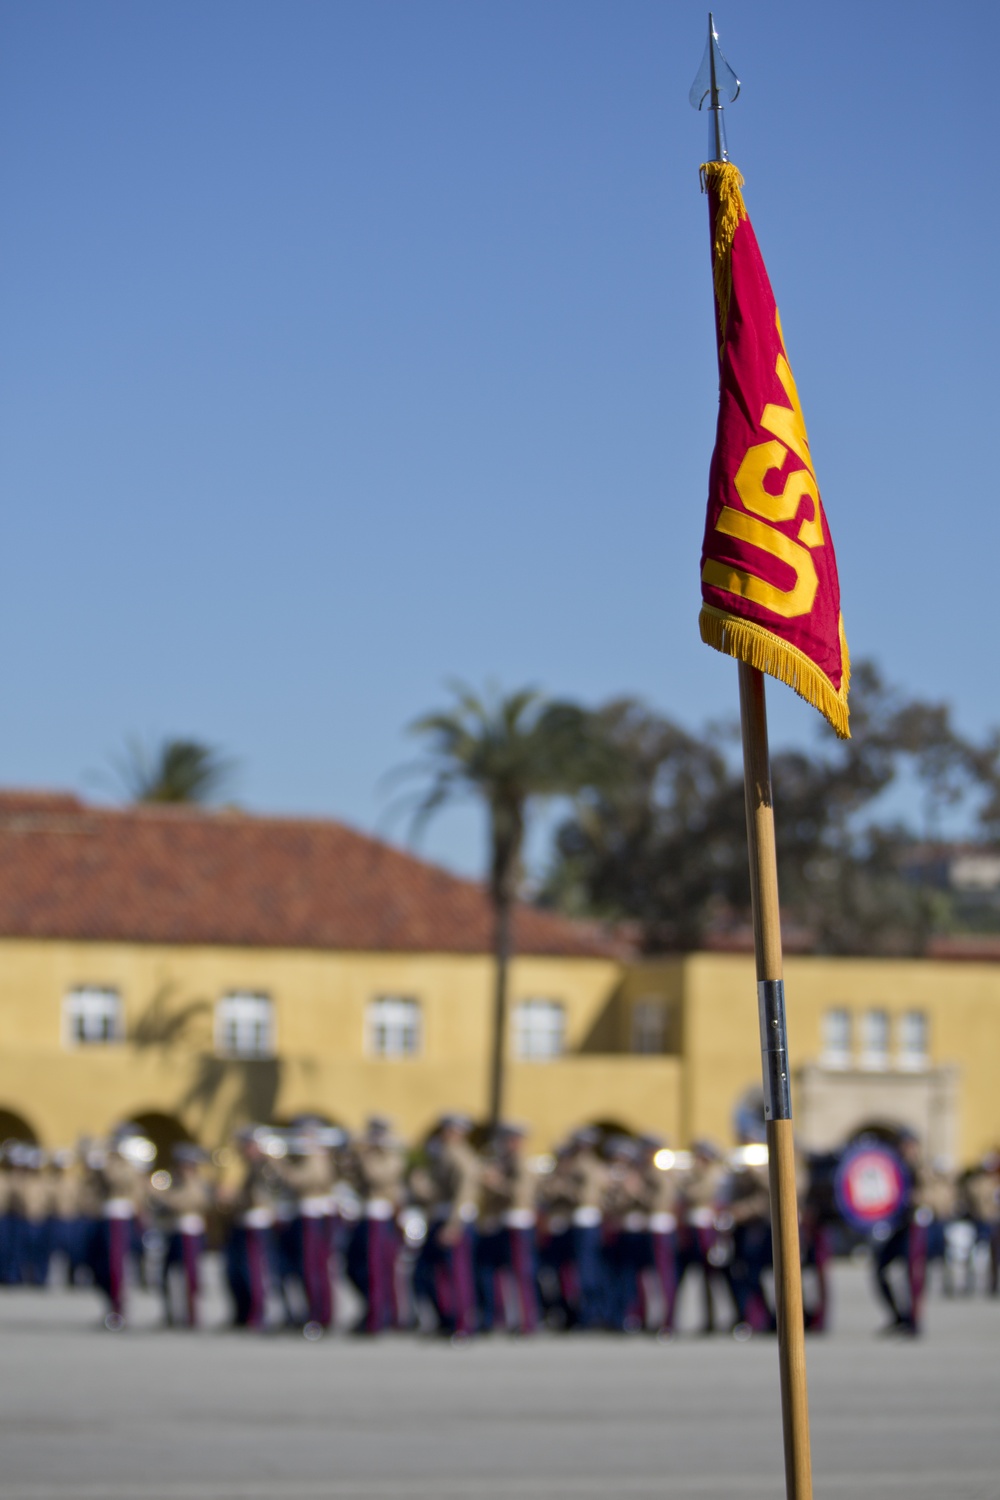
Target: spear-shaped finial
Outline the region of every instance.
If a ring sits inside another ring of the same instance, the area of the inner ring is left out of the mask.
[[[728,161],[728,151],[723,114],[725,98],[734,103],[740,92],[740,80],[725,58],[720,47],[712,13],[709,13],[708,40],[704,56],[688,97],[694,109],[701,110],[707,101],[709,106],[709,158],[716,161]]]

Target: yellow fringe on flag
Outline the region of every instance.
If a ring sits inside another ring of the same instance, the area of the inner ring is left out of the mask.
[[[708,162],[700,166],[700,178],[703,192],[714,191],[717,202],[713,251],[713,274],[723,349],[725,341],[732,284],[731,253],[734,236],[739,223],[748,215],[741,191],[744,179],[735,165],[729,162]]]
[[[842,680],[840,692],[836,691],[829,679],[806,654],[762,626],[709,605],[703,605],[699,617],[700,634],[703,642],[783,682],[823,714],[840,738],[850,738],[848,707],[847,700],[850,676],[849,656],[841,618],[840,637],[842,664]]]

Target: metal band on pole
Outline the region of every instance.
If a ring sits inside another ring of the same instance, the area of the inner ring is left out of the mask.
[[[762,1071],[766,1120],[790,1120],[792,1116],[783,980],[760,980],[758,984],[758,1008],[762,1061]]]

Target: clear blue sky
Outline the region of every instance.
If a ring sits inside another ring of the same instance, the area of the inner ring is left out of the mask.
[[[697,640],[698,563],[716,400],[706,213],[696,179],[707,130],[686,99],[705,44],[706,8],[683,0],[365,0],[306,3],[9,0],[0,5],[0,483],[0,635],[4,676],[0,784],[95,788],[88,780],[132,734],[201,736],[241,758],[236,794],[252,809],[328,813],[374,829],[385,807],[379,777],[412,753],[402,726],[443,699],[447,677],[539,687],[593,702],[628,690],[692,725],[736,713],[735,668]],[[745,91],[727,115],[730,142],[777,295],[838,554],[849,643],[907,689],[950,701],[969,731],[1000,721],[997,633],[997,186],[994,89],[980,67],[1000,50],[997,5],[719,3],[716,24]],[[472,814],[444,816],[424,848],[461,869],[480,868],[480,829]],[[819,717],[777,684],[769,695],[774,740],[811,740]]]

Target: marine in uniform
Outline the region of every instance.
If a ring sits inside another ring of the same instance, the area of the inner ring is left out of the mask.
[[[252,1126],[237,1132],[236,1142],[242,1161],[242,1177],[234,1193],[219,1197],[228,1202],[231,1218],[226,1251],[226,1275],[233,1306],[233,1326],[262,1330],[266,1325],[268,1291],[272,1256],[271,1239],[274,1222],[274,1202],[277,1184],[272,1165]]]
[[[568,1196],[569,1188],[562,1169],[570,1146],[565,1142],[555,1148],[551,1167],[540,1175],[537,1181],[535,1195],[537,1214],[536,1242],[538,1273],[537,1281],[542,1319],[553,1326],[567,1327],[571,1317],[571,1304],[575,1303],[575,1275],[572,1264],[571,1216],[572,1206]]]
[[[165,1238],[165,1249],[161,1269],[161,1284],[165,1321],[168,1326],[196,1327],[198,1323],[198,1302],[200,1287],[200,1262],[205,1246],[207,1216],[212,1205],[211,1187],[203,1174],[207,1154],[194,1144],[180,1143],[173,1147],[171,1182],[165,1187],[150,1186],[148,1203]],[[173,1289],[177,1270],[181,1273],[184,1292],[183,1309],[178,1316]]]
[[[920,1177],[915,1219],[925,1231],[925,1256],[927,1271],[937,1261],[943,1268],[943,1281],[946,1294],[952,1291],[952,1277],[948,1254],[949,1232],[957,1218],[959,1210],[959,1196],[956,1176],[942,1159],[937,1159],[924,1168]]]
[[[13,1141],[5,1141],[0,1149],[0,1285],[14,1285],[19,1276],[16,1253],[16,1236],[13,1195],[14,1171],[11,1161],[11,1153],[17,1143]]]
[[[614,1137],[604,1145],[609,1164],[602,1205],[604,1223],[603,1244],[606,1282],[605,1293],[605,1315],[609,1327],[620,1332],[634,1332],[644,1326],[645,1303],[640,1290],[643,1276],[649,1257],[649,1224],[646,1203],[646,1183],[640,1166],[641,1154],[636,1144],[628,1137]]]
[[[676,1174],[657,1165],[656,1157],[663,1148],[663,1142],[655,1136],[645,1135],[638,1139],[640,1169],[644,1186],[643,1202],[648,1218],[648,1265],[655,1279],[660,1302],[660,1308],[656,1331],[669,1336],[674,1330],[677,1284],[677,1220],[678,1188]],[[644,1326],[650,1326],[649,1312],[644,1308],[642,1319]]]
[[[922,1301],[926,1278],[927,1248],[927,1228],[932,1215],[924,1199],[929,1178],[916,1136],[907,1131],[899,1133],[898,1142],[906,1179],[906,1186],[903,1200],[885,1238],[875,1245],[874,1264],[876,1291],[890,1314],[890,1321],[882,1331],[917,1336],[921,1330]],[[905,1273],[902,1278],[891,1276],[892,1267],[901,1263]]]
[[[119,1131],[112,1134],[105,1147],[95,1146],[88,1154],[87,1188],[99,1215],[92,1236],[92,1265],[95,1282],[107,1298],[108,1308],[105,1323],[110,1330],[122,1328],[125,1318],[126,1272],[140,1188],[139,1175],[125,1149],[134,1132]]]
[[[11,1210],[13,1214],[15,1231],[15,1255],[19,1280],[23,1285],[44,1286],[48,1282],[51,1251],[50,1215],[51,1211],[51,1187],[44,1170],[46,1162],[44,1153],[36,1146],[25,1145],[18,1148],[12,1159],[15,1168],[11,1190]]]
[[[725,1279],[721,1267],[720,1245],[716,1222],[717,1212],[724,1196],[727,1171],[718,1149],[710,1141],[700,1140],[692,1145],[692,1165],[683,1175],[678,1186],[678,1219],[677,1282],[678,1292],[688,1270],[694,1269],[702,1282],[703,1300],[702,1332],[707,1334],[715,1331],[716,1313],[712,1282]]]
[[[729,1280],[736,1311],[735,1331],[739,1334],[743,1331],[756,1332],[773,1331],[776,1327],[775,1313],[766,1299],[763,1283],[763,1271],[773,1265],[768,1166],[741,1165],[730,1173],[726,1187],[724,1209],[720,1219],[732,1236],[733,1253],[729,1268]]]
[[[507,1329],[525,1334],[535,1333],[539,1322],[537,1278],[535,1179],[524,1156],[523,1145],[527,1132],[524,1127],[508,1123],[499,1126],[482,1163],[480,1173],[480,1204],[476,1243],[476,1283],[480,1328],[488,1332],[495,1326],[498,1297]]]
[[[355,1330],[373,1335],[400,1325],[396,1282],[400,1240],[396,1219],[403,1200],[405,1161],[403,1148],[393,1135],[391,1122],[380,1115],[369,1118],[363,1134],[351,1143],[344,1155],[343,1172],[358,1198],[360,1215],[349,1236],[346,1265],[347,1275],[365,1302],[365,1311]]]
[[[984,1243],[988,1246],[989,1254],[987,1287],[990,1295],[996,1297],[1000,1291],[1000,1156],[990,1153],[968,1176],[963,1187],[966,1211],[974,1227],[977,1243]]]
[[[67,1285],[74,1286],[84,1269],[89,1276],[89,1244],[90,1222],[83,1214],[81,1200],[81,1183],[76,1152],[66,1149],[57,1149],[50,1154],[48,1169],[49,1207],[49,1238],[51,1253],[64,1264]]]
[[[444,1336],[466,1337],[474,1333],[476,1321],[473,1246],[479,1194],[479,1161],[468,1140],[472,1123],[466,1116],[452,1114],[442,1117],[427,1143],[425,1164],[410,1174],[410,1192],[415,1201],[425,1207],[428,1220],[427,1234],[416,1264],[414,1278],[414,1297],[428,1296],[436,1314],[439,1332]]]
[[[834,1179],[839,1158],[837,1152],[823,1152],[797,1158],[797,1184],[800,1207],[800,1235],[805,1326],[808,1331],[819,1333],[827,1331],[830,1321],[831,1297],[829,1266],[833,1256],[833,1227],[838,1219],[834,1187]]]
[[[308,1119],[294,1123],[290,1155],[273,1162],[274,1176],[291,1198],[292,1212],[288,1246],[288,1267],[301,1286],[304,1299],[304,1319],[290,1309],[292,1322],[306,1327],[307,1331],[327,1330],[333,1325],[334,1309],[331,1258],[330,1210],[335,1177],[333,1156],[321,1123]]]
[[[572,1134],[557,1168],[562,1198],[570,1210],[571,1279],[570,1286],[570,1324],[583,1329],[594,1329],[604,1326],[607,1320],[606,1280],[602,1236],[604,1215],[603,1208],[609,1175],[607,1164],[598,1153],[599,1132],[590,1127],[585,1127]]]

